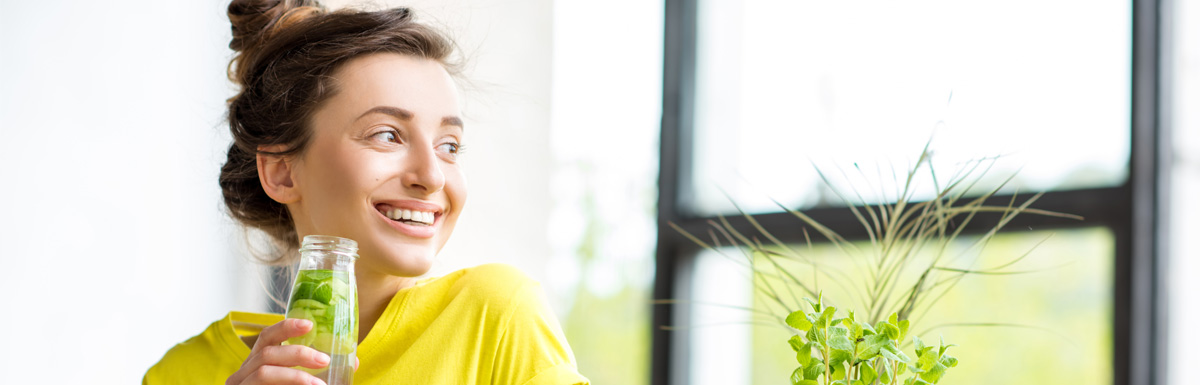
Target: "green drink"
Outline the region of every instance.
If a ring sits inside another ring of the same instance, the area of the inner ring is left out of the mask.
[[[306,345],[329,355],[332,361],[326,368],[316,369],[297,367],[315,375],[330,385],[351,384],[358,337],[358,312],[356,286],[354,275],[354,262],[357,258],[357,245],[353,240],[329,236],[306,236],[301,250],[301,261],[289,301],[286,318],[305,319],[313,321],[313,328],[304,335],[288,339],[285,344]]]

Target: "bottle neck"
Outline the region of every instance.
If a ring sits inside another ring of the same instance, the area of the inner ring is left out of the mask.
[[[300,270],[323,270],[346,271],[353,271],[355,262],[358,256],[322,251],[311,251],[309,252],[302,252],[299,267]]]
[[[300,249],[301,256],[299,270],[328,270],[353,272],[354,264],[358,257],[357,253],[357,245],[355,241],[345,238],[331,236],[309,235],[304,238],[303,243]]]

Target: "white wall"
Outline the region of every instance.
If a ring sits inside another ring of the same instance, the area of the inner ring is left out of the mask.
[[[226,136],[221,123],[223,101],[229,92],[222,72],[228,53],[222,4],[214,2],[168,2],[145,0],[117,2],[51,1],[5,2],[0,9],[0,187],[0,240],[5,277],[0,280],[0,291],[8,295],[0,330],[6,330],[0,364],[6,383],[41,383],[52,373],[55,383],[137,383],[143,371],[169,348],[232,308],[254,308],[261,302],[251,270],[240,262],[238,233],[222,215],[216,180]]]
[[[1200,272],[1200,211],[1200,200],[1197,193],[1200,188],[1200,115],[1195,107],[1200,101],[1200,13],[1200,6],[1194,2],[1176,1],[1173,12],[1174,40],[1174,59],[1171,64],[1175,72],[1172,109],[1173,123],[1170,142],[1173,146],[1172,170],[1169,175],[1171,187],[1167,210],[1170,216],[1167,270],[1167,312],[1168,384],[1185,384],[1195,382],[1193,371],[1196,363],[1200,361],[1200,353],[1194,349],[1194,343],[1200,340],[1200,332],[1193,326],[1200,322],[1200,301],[1195,294],[1200,292],[1200,280],[1195,279]]]
[[[0,360],[5,383],[43,383],[52,372],[54,383],[134,383],[171,346],[196,333],[231,309],[260,310],[264,308],[255,266],[247,263],[240,231],[224,215],[216,178],[229,139],[223,120],[223,100],[233,93],[224,75],[229,29],[224,10],[228,1],[4,1],[0,6],[0,192],[1,293],[8,294],[0,322],[5,334]],[[551,7],[549,0],[495,1],[484,0],[438,1],[412,1],[422,19],[446,25],[471,57],[467,77],[475,82],[466,111],[470,145],[465,161],[471,190],[468,206],[434,273],[494,260],[518,265],[536,279],[544,279],[551,157],[548,153]]]

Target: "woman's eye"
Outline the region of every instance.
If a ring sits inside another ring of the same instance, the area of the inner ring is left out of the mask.
[[[438,146],[439,150],[451,154],[457,155],[460,151],[461,146],[457,143],[444,143]]]
[[[394,143],[400,143],[397,134],[393,131],[383,131],[372,135],[371,139],[377,140]]]

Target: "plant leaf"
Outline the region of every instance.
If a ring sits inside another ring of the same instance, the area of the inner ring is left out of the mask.
[[[864,384],[872,384],[878,376],[873,366],[869,362],[861,365],[859,370],[860,370],[859,380]]]
[[[824,373],[824,365],[818,360],[813,360],[814,365],[807,365],[803,367],[804,371],[804,379],[809,380],[816,380],[820,375]]]
[[[918,355],[920,355],[922,351],[927,347],[919,337],[914,336],[913,338],[913,342]]]
[[[832,318],[836,311],[835,307],[830,306],[825,308],[821,313],[818,319],[813,323],[816,327],[823,328],[821,329],[828,327]]]
[[[943,337],[940,342],[939,353],[938,352],[939,357],[942,356],[949,347],[955,346],[954,344],[946,345],[944,342],[944,337]]]
[[[838,325],[829,329],[829,346],[835,349],[842,350],[848,352],[854,350],[854,344],[850,338],[850,332],[846,327]]]
[[[840,355],[836,349],[833,354],[835,358],[842,358],[841,360],[837,360],[836,363],[832,362],[829,364],[832,372],[830,378],[836,381],[846,378],[847,372],[844,365],[846,361],[850,358],[849,352],[843,351],[842,350]]]
[[[857,340],[863,336],[864,332],[863,324],[857,323],[850,319],[844,319],[843,324],[849,331],[849,338],[852,340]]]
[[[926,347],[918,352],[918,359],[917,366],[922,369],[923,372],[929,370],[936,364],[938,357],[931,347]]]
[[[938,383],[944,374],[947,367],[938,362],[934,362],[926,371],[920,374],[920,378],[930,383],[934,384]]]
[[[812,350],[814,345],[811,341],[801,346],[797,351],[797,361],[802,364],[806,364],[813,360],[812,354]]]
[[[869,360],[879,355],[883,347],[893,342],[886,335],[880,334],[877,334],[865,337],[858,345],[857,359],[862,360]]]
[[[895,340],[899,339],[901,333],[899,327],[886,321],[881,321],[876,324],[876,329],[878,333],[887,336],[888,339]]]
[[[788,341],[789,345],[792,347],[794,351],[799,352],[801,348],[804,344],[802,340],[799,335],[793,335]]]
[[[797,362],[802,365],[808,364],[812,359],[812,350],[814,345],[812,342],[806,343],[802,342],[800,336],[794,334],[788,342],[796,353]]]
[[[943,355],[939,361],[939,363],[943,365],[948,368],[951,367],[956,367],[959,361],[954,357],[947,355]]]
[[[883,346],[880,351],[880,354],[889,360],[899,362],[907,363],[911,363],[911,359],[907,356],[893,343],[890,343]]]
[[[806,313],[800,310],[788,314],[785,321],[787,325],[803,332],[809,330],[812,326],[811,322],[808,321]]]
[[[792,385],[820,385],[815,379],[809,379],[805,378],[805,374],[804,367],[802,366],[796,369],[792,374],[790,379]]]
[[[845,365],[852,364],[853,356],[849,350],[833,349],[831,352],[831,356],[829,362],[830,368],[832,372],[830,378],[834,380],[840,380],[846,378],[847,370]]]
[[[931,384],[919,377],[913,377],[908,379],[905,383],[907,385],[927,384]]]
[[[816,346],[822,347],[827,346],[827,342],[825,333],[821,328],[813,327],[806,333],[805,337],[807,340],[816,344]]]

